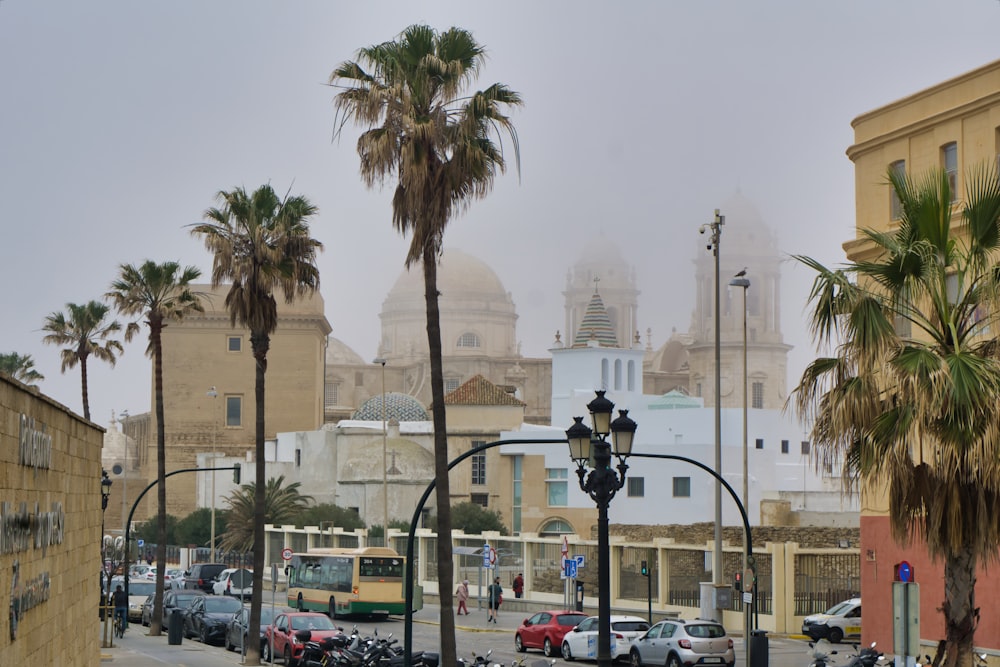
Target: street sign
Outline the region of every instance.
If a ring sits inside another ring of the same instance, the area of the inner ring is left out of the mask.
[[[748,605],[753,603],[753,594],[750,592],[744,592],[742,599],[743,603]]]
[[[905,583],[912,583],[912,566],[906,561],[901,561],[898,566],[898,581]]]
[[[144,547],[144,540],[142,539],[137,539],[137,544],[138,548],[140,548]]]
[[[483,547],[483,561],[482,568],[490,568],[491,566],[490,554],[491,550],[489,543],[485,543]]]
[[[492,567],[496,565],[497,559],[497,553],[495,549],[491,547],[489,551],[489,565]]]
[[[286,548],[282,549],[281,554],[282,559],[286,561],[290,560],[292,557],[292,549],[286,547]]]
[[[574,557],[576,564],[577,569],[583,569],[585,564],[585,559],[584,555],[575,555]]]
[[[576,578],[578,573],[577,572],[577,561],[574,559],[565,559],[564,562],[565,578]]]

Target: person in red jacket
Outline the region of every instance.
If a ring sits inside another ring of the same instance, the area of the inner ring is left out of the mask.
[[[523,576],[520,572],[513,580],[512,590],[514,591],[516,598],[523,598],[524,584]]]

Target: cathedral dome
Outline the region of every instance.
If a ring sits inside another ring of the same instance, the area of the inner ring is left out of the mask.
[[[399,422],[428,421],[430,418],[427,411],[419,401],[411,396],[402,393],[390,392],[386,394],[385,411],[385,420],[395,419]],[[377,395],[367,399],[354,413],[350,419],[361,421],[383,421],[383,416],[381,395]]]
[[[438,288],[444,301],[450,294],[469,292],[479,293],[484,297],[509,301],[509,295],[496,273],[484,262],[462,251],[454,249],[445,249],[439,262],[437,276]],[[386,299],[386,304],[399,298],[410,300],[416,296],[419,300],[422,308],[424,288],[422,269],[418,263],[401,273]]]
[[[352,349],[342,341],[329,335],[326,356],[328,364],[361,365],[365,364],[364,360]]]

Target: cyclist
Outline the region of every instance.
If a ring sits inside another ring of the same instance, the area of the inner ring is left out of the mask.
[[[114,608],[114,618],[116,623],[121,623],[122,632],[127,626],[128,598],[121,585],[118,585],[112,596],[112,601]]]

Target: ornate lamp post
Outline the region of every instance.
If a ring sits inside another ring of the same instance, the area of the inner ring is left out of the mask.
[[[103,647],[108,647],[108,621],[110,601],[110,591],[111,573],[107,572],[107,563],[106,552],[108,540],[105,539],[104,531],[105,527],[104,522],[104,517],[109,501],[111,491],[112,481],[109,477],[107,471],[102,469],[102,478],[100,484],[102,516],[101,537],[101,563],[105,581],[104,620]]]
[[[575,422],[567,431],[571,458],[576,462],[580,488],[589,495],[598,507],[598,591],[599,598],[597,662],[599,667],[611,667],[612,661],[610,646],[610,557],[608,511],[611,500],[625,484],[628,467],[624,460],[630,455],[637,424],[627,416],[627,410],[620,410],[620,415],[615,421],[610,420],[615,404],[605,397],[605,391],[596,391],[597,397],[586,406],[591,414],[593,430],[582,423],[583,417],[574,417]],[[617,472],[611,467],[612,445],[618,459]],[[612,443],[607,443],[606,436],[612,434]],[[586,466],[589,462],[593,467],[588,471]]]

